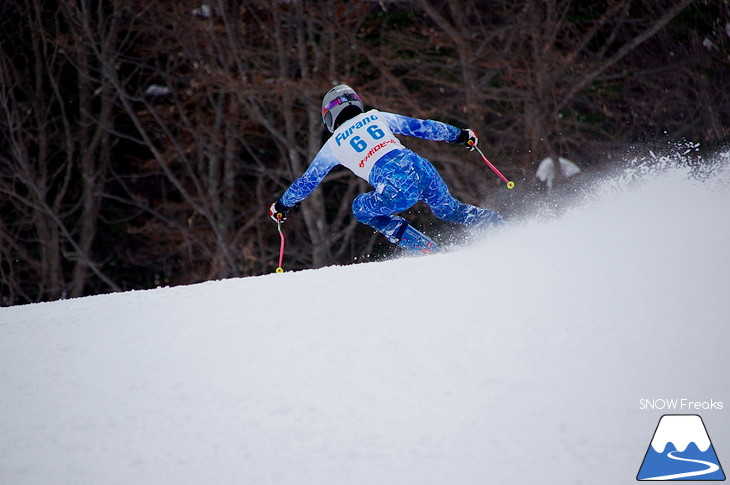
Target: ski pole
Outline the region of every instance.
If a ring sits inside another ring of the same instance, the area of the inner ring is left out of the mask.
[[[280,242],[279,263],[276,269],[276,273],[283,273],[284,271],[282,266],[283,262],[284,251],[285,245],[285,238],[283,233],[281,229],[281,218],[282,218],[281,214],[277,214],[277,226],[280,237]]]
[[[490,162],[483,153],[478,146],[473,143],[473,141],[469,141],[469,144],[475,148],[481,156],[484,162],[506,183],[508,189],[511,189],[515,186],[514,182],[510,181]]]

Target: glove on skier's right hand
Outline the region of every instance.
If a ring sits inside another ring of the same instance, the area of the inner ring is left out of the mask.
[[[282,222],[286,220],[286,215],[291,208],[282,204],[280,201],[276,201],[270,206],[269,210],[269,214],[272,219],[273,220],[278,223],[280,221]]]
[[[463,129],[458,138],[453,142],[459,144],[463,144],[469,151],[473,151],[478,143],[478,136],[473,130],[469,129]]]

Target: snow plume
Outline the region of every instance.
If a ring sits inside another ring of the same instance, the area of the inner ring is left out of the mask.
[[[707,157],[700,154],[700,144],[692,142],[670,144],[662,152],[651,150],[642,155],[627,157],[627,166],[615,179],[619,183],[649,180],[670,171],[680,172],[686,172],[687,179],[701,181],[712,178],[718,171],[727,170],[730,152],[721,152]]]
[[[0,483],[25,484],[349,484],[608,484],[633,483],[661,411],[641,410],[639,400],[669,397],[721,401],[730,399],[729,356],[730,218],[724,213],[730,205],[727,153],[704,161],[692,150],[668,155],[644,154],[590,189],[584,200],[560,216],[517,222],[476,243],[444,254],[110,295],[0,309]],[[722,461],[728,461],[730,431],[724,411],[703,410],[702,416]]]
[[[631,194],[644,184],[659,183],[669,177],[682,187],[702,186],[710,191],[727,190],[730,185],[730,150],[723,150],[709,154],[703,154],[699,143],[689,142],[674,142],[654,149],[638,148],[627,149],[625,154],[614,164],[614,168],[604,168],[600,173],[584,174],[579,184],[572,184],[567,188],[541,199],[532,204],[525,204],[525,208],[517,216],[520,224],[559,219],[573,210],[586,211],[599,201],[609,199],[609,203],[621,203],[620,199]]]

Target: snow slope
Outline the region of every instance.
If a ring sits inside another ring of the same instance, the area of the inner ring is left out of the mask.
[[[593,188],[586,200],[559,218],[534,218],[512,226],[479,243],[446,254],[214,282],[0,309],[0,484],[461,484],[633,484],[660,416],[667,412],[701,414],[721,462],[730,463],[730,354],[728,347],[730,312],[730,179],[724,169],[700,183],[681,168],[652,173],[624,172]],[[723,403],[724,409],[641,410],[641,398]]]

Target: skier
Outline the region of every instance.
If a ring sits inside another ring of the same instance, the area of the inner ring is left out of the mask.
[[[274,221],[284,221],[289,210],[307,197],[319,184],[332,168],[340,163],[372,185],[376,190],[356,196],[352,208],[356,220],[372,227],[381,233],[391,242],[410,251],[428,253],[439,251],[436,243],[409,224],[407,220],[394,214],[409,209],[420,200],[426,203],[437,217],[443,220],[473,227],[480,227],[503,224],[503,220],[496,212],[464,203],[455,199],[434,167],[429,161],[403,146],[395,134],[412,136],[434,141],[444,141],[464,145],[471,151],[478,142],[477,134],[470,129],[461,129],[439,121],[418,119],[372,109],[365,112],[363,102],[349,85],[341,84],[331,89],[323,98],[321,111],[323,123],[332,135],[320,150],[302,176],[292,183],[279,200],[270,205],[269,213]]]

